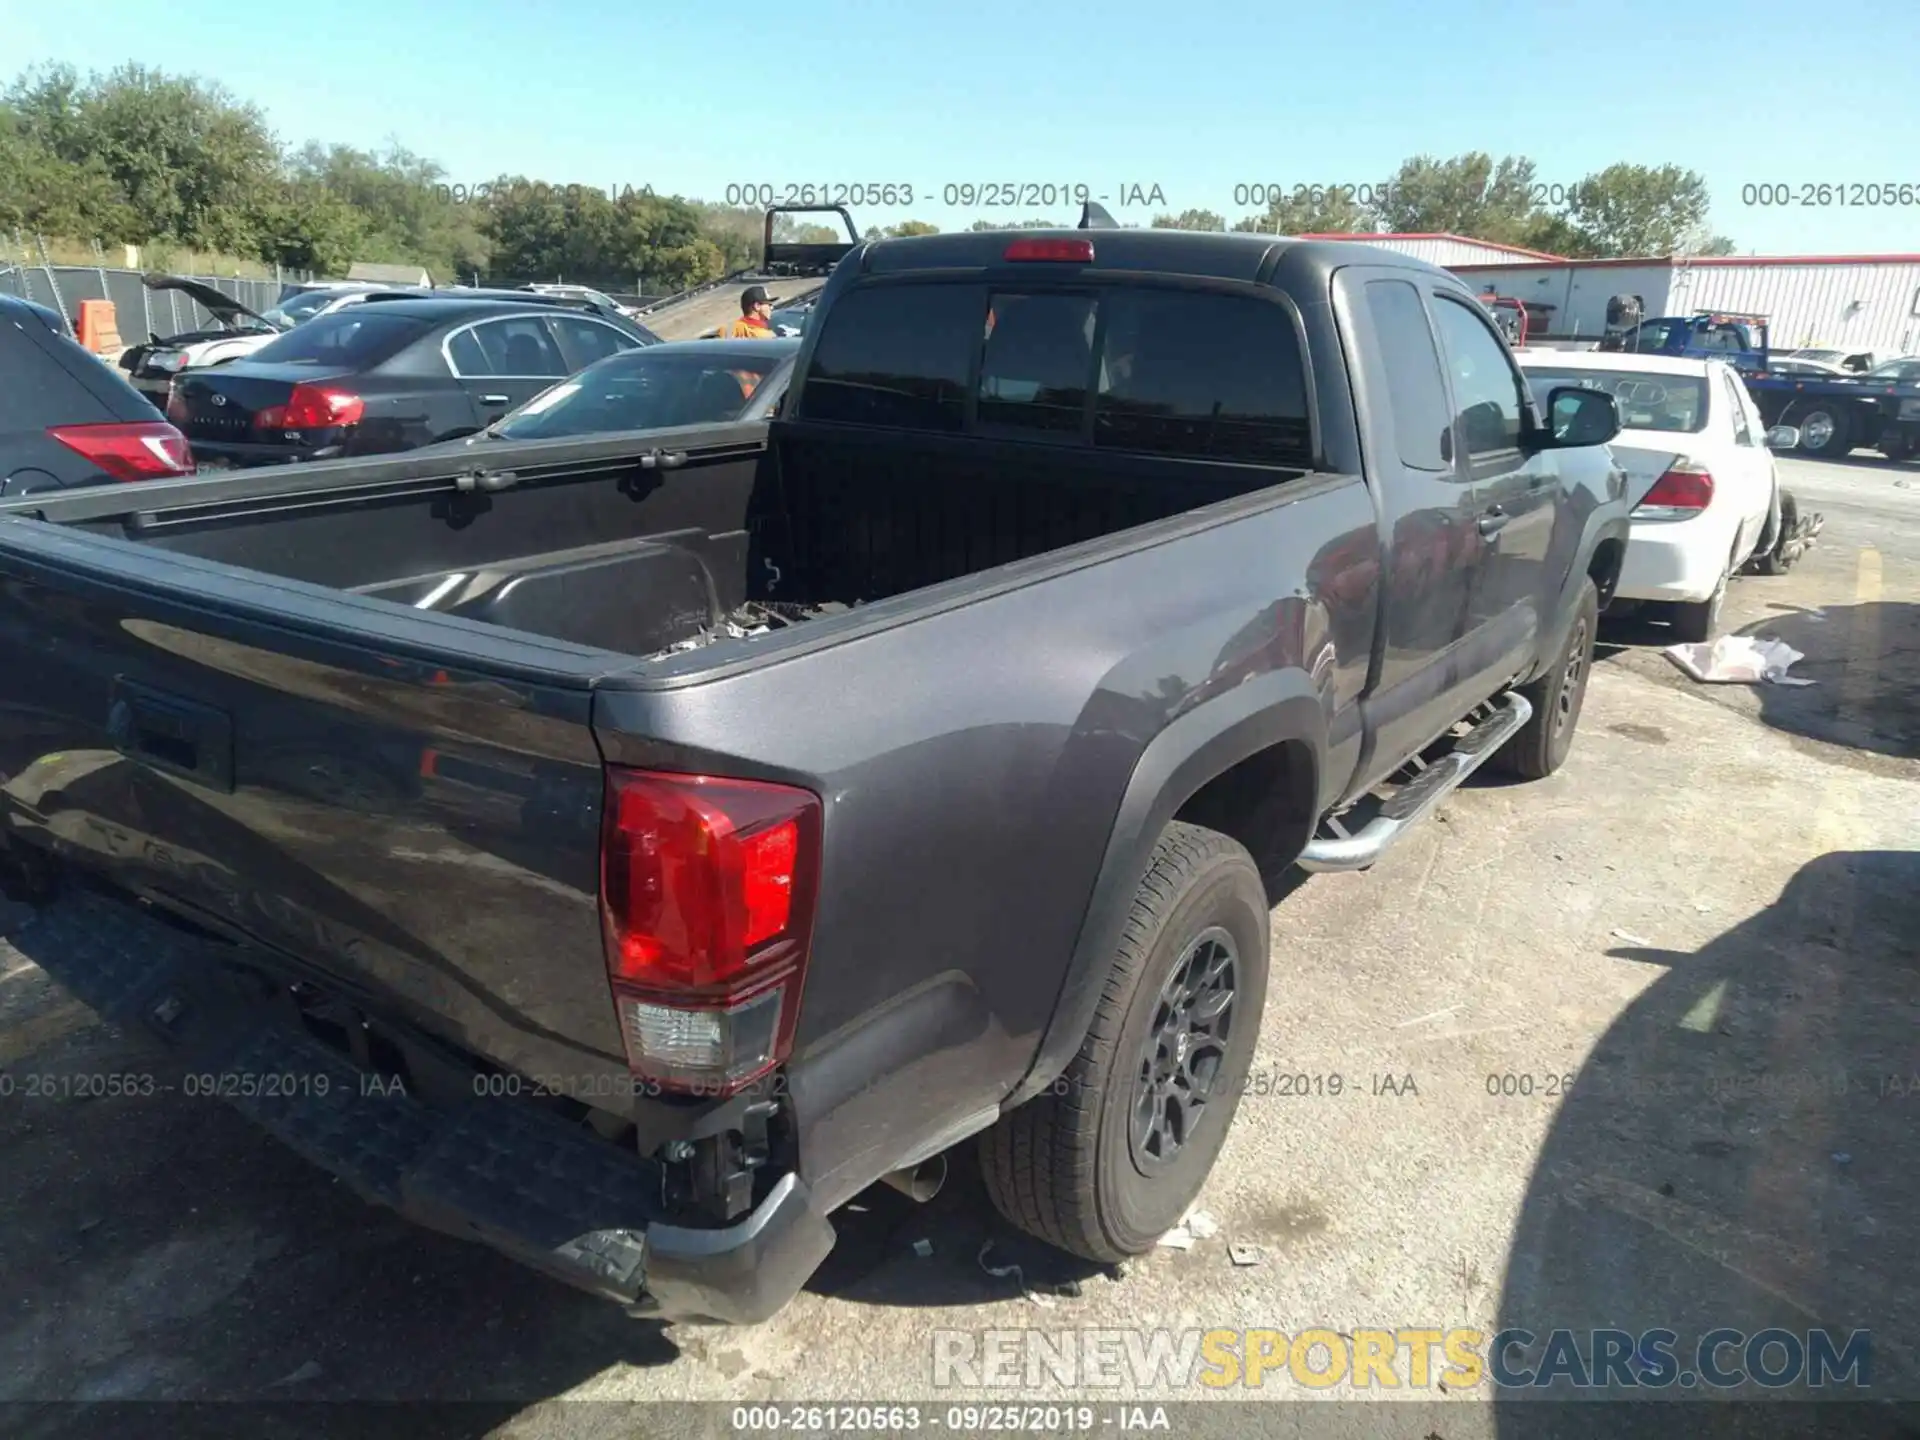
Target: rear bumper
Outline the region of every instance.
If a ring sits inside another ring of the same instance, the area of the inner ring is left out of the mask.
[[[1695,602],[1706,601],[1715,590],[1733,542],[1733,530],[1704,516],[1693,520],[1633,522],[1615,597],[1624,600]]]
[[[100,1016],[158,1040],[175,1052],[203,1091],[217,1094],[307,1159],[339,1177],[366,1199],[440,1232],[479,1241],[557,1279],[656,1317],[750,1324],[769,1318],[796,1294],[833,1245],[833,1228],[797,1175],[782,1176],[758,1207],[732,1227],[699,1229],[664,1223],[660,1167],[519,1099],[477,1098],[454,1105],[426,1105],[305,1033],[255,972],[232,969],[228,948],[187,934],[118,899],[75,888],[43,908],[17,945]]]
[[[224,443],[194,439],[189,435],[189,445],[196,464],[203,468],[246,468],[282,464],[292,464],[340,457],[345,454],[345,447],[339,443],[310,447]]]

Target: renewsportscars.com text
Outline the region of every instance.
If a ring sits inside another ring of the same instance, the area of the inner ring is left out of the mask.
[[[1310,1329],[1290,1333],[1275,1329],[1013,1329],[936,1331],[932,1338],[932,1378],[935,1388],[1196,1388],[1200,1391],[1290,1385],[1309,1390],[1469,1389],[1489,1385],[1498,1389],[1778,1389],[1798,1385],[1819,1389],[1865,1389],[1871,1385],[1871,1335],[1869,1331],[1712,1329],[1685,1343],[1674,1329],[1655,1328],[1636,1333],[1618,1329],[1532,1331],[1426,1327]]]

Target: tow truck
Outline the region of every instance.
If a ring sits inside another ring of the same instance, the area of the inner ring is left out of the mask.
[[[1767,426],[1789,425],[1799,429],[1801,452],[1828,461],[1843,458],[1857,447],[1877,448],[1889,460],[1902,461],[1920,454],[1920,375],[1908,374],[1897,361],[1860,375],[1826,377],[1776,371],[1771,367],[1768,316],[1720,311],[1699,311],[1687,316],[1657,316],[1601,341],[1601,350],[1720,359],[1739,371]]]

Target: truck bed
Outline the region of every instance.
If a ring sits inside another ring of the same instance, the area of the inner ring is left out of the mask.
[[[1275,472],[1220,465],[1213,476],[1014,445],[932,449],[908,457],[889,446],[794,426],[770,444],[764,426],[722,425],[655,433],[643,448],[622,440],[504,443],[485,476],[460,475],[449,461],[404,460],[289,467],[257,482],[248,477],[78,493],[0,512],[36,515],[70,529],[406,607],[414,613],[478,622],[556,641],[640,658],[872,604],[1165,519],[1278,482]]]

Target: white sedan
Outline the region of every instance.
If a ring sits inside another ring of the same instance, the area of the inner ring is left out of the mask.
[[[1718,360],[1621,353],[1522,351],[1516,353],[1543,414],[1552,388],[1573,385],[1604,390],[1616,397],[1622,428],[1610,448],[1628,478],[1631,532],[1616,598],[1668,605],[1676,637],[1690,642],[1713,639],[1728,582],[1773,536],[1780,522],[1779,485],[1767,429],[1736,371]],[[1791,431],[1782,431],[1771,438],[1784,447]]]

